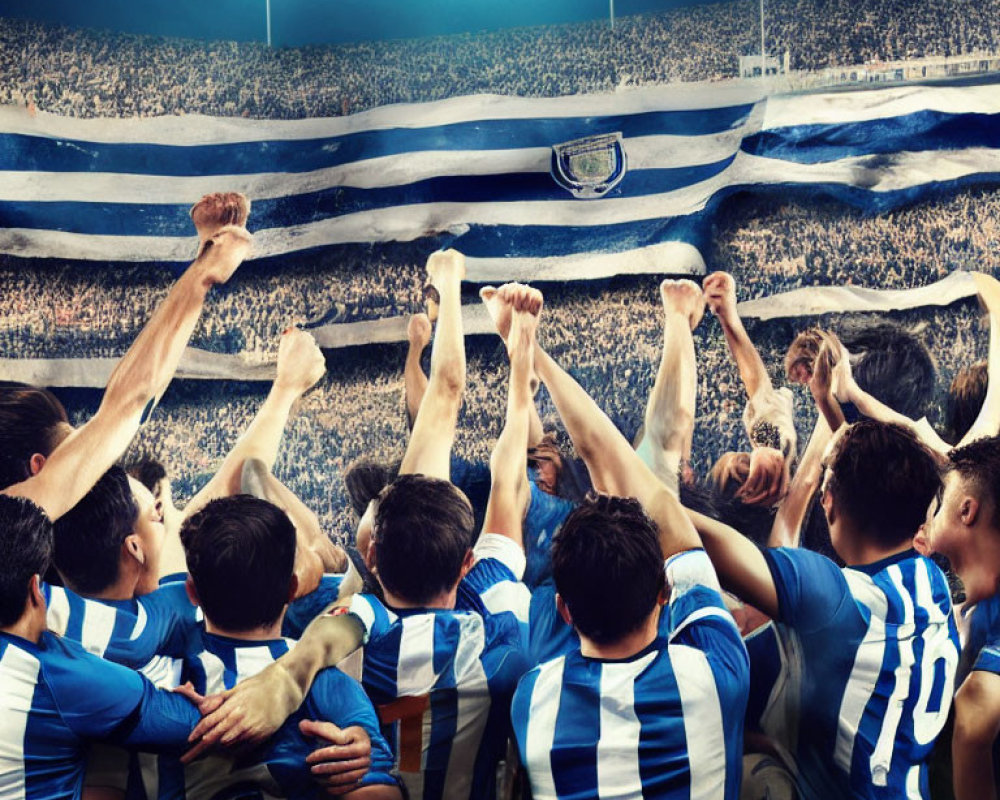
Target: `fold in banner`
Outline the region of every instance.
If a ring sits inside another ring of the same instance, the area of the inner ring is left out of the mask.
[[[743,302],[737,307],[741,317],[764,320],[813,316],[830,313],[884,312],[936,306],[942,307],[976,295],[976,286],[971,273],[957,271],[931,285],[903,290],[877,290],[860,287],[810,287]],[[105,386],[118,359],[22,359],[0,358],[0,380],[11,380],[41,386],[100,388]],[[272,381],[275,374],[274,362],[263,363],[243,355],[229,355],[188,348],[175,375],[179,379],[204,379],[250,381]],[[376,343],[406,342],[407,316],[360,322],[326,325],[309,330],[321,348],[338,349]],[[463,323],[466,336],[495,335],[495,328],[484,307],[478,304],[463,307]]]
[[[919,85],[763,96],[755,82],[673,85],[558,98],[459,97],[437,102],[383,107],[347,117],[290,121],[223,119],[198,116],[139,119],[71,119],[9,107],[0,109],[0,254],[73,260],[176,263],[189,261],[196,249],[188,208],[209,191],[243,191],[254,201],[250,224],[256,239],[255,257],[278,258],[286,254],[326,246],[397,241],[456,247],[467,254],[470,281],[591,279],[624,273],[700,272],[704,267],[678,244],[703,246],[719,203],[738,190],[793,190],[836,197],[874,214],[938,192],[1000,182],[1000,79],[975,83]]]

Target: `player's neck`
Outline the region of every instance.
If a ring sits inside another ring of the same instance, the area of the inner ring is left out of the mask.
[[[281,630],[284,613],[280,618],[273,624],[245,631],[233,631],[214,625],[206,616],[205,621],[205,631],[211,634],[237,640],[250,641],[269,641],[281,638]]]
[[[443,592],[427,601],[418,603],[407,600],[383,588],[384,597],[386,602],[391,608],[404,610],[413,609],[432,609],[453,610],[456,604],[457,592],[457,586],[451,590]]]
[[[11,625],[0,628],[0,632],[12,635],[37,644],[40,640],[42,634],[47,628],[46,615],[44,606],[40,609],[29,606],[18,620]]]
[[[991,527],[973,531],[969,538],[974,552],[961,553],[961,559],[955,558],[951,563],[962,581],[967,598],[966,603],[971,606],[1000,592],[1000,578],[997,567],[1000,562],[1000,534]]]
[[[136,581],[134,576],[128,577],[123,575],[114,583],[101,592],[85,595],[83,595],[94,599],[112,601],[130,600],[136,596]]]
[[[657,611],[649,616],[640,628],[611,644],[597,644],[580,633],[581,647],[581,654],[589,658],[616,660],[627,659],[643,651],[657,638],[659,619],[659,605]]]
[[[878,544],[860,533],[852,532],[840,537],[836,548],[838,554],[848,567],[869,565],[906,552],[913,549],[913,539],[905,539],[897,545],[888,547]]]

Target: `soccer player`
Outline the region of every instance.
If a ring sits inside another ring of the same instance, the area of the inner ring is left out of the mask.
[[[197,693],[222,691],[254,675],[296,644],[280,636],[282,618],[296,590],[294,570],[296,543],[296,529],[285,513],[269,502],[245,495],[214,500],[186,521],[181,532],[190,572],[186,585],[192,601],[203,609],[205,624],[186,659],[185,676]],[[168,768],[161,769],[161,797],[209,797],[254,786],[266,793],[289,797],[312,797],[316,788],[306,759],[314,748],[312,738],[321,721],[331,722],[346,732],[359,727],[371,743],[371,768],[351,788],[345,797],[396,800],[403,798],[395,778],[388,774],[394,759],[381,733],[373,707],[358,683],[335,668],[318,673],[301,707],[261,750],[241,756],[232,767],[215,756],[187,764],[182,775]]]
[[[630,797],[737,797],[739,792],[743,718],[747,688],[747,656],[738,631],[723,603],[714,571],[677,498],[644,463],[590,397],[537,345],[534,363],[601,495],[590,498],[570,515],[553,542],[553,563],[559,615],[579,633],[580,648],[542,664],[523,678],[514,699],[512,717],[519,750],[535,798]],[[696,286],[680,288],[675,302],[693,313],[703,301]]]
[[[384,603],[369,594],[356,595],[350,603],[350,615],[318,618],[295,650],[224,697],[227,703],[207,716],[194,735],[206,734],[202,745],[268,735],[273,728],[268,713],[278,717],[294,709],[272,698],[291,678],[303,690],[318,665],[329,665],[316,650],[331,644],[327,621],[357,615],[369,637],[364,650],[363,685],[392,734],[396,759],[411,798],[491,798],[495,793],[497,764],[504,754],[511,696],[528,663],[523,651],[521,627],[504,599],[523,570],[519,510],[507,507],[523,498],[527,390],[525,383],[529,370],[518,359],[531,357],[511,339],[512,391],[516,397],[516,433],[502,435],[497,448],[521,451],[511,466],[505,457],[496,459],[495,501],[487,513],[487,528],[472,551],[473,513],[466,499],[445,479],[455,420],[464,382],[464,354],[461,342],[459,286],[464,266],[460,254],[449,252],[432,255],[428,270],[441,298],[430,380],[417,417],[399,478],[381,492],[373,510],[372,534],[363,552],[383,591]],[[520,302],[528,306],[534,301],[519,291]],[[492,528],[511,524],[510,531]]]
[[[958,643],[947,580],[935,563],[913,551],[913,539],[925,516],[921,511],[940,487],[934,459],[908,430],[865,419],[839,432],[826,459],[821,501],[830,529],[832,544],[848,567],[841,569],[826,557],[803,549],[773,548],[760,551],[736,531],[696,513],[691,515],[725,586],[775,620],[786,663],[783,677],[769,699],[764,728],[780,756],[797,777],[797,787],[803,798],[927,797],[927,760],[947,717],[958,658]]]
[[[957,800],[989,800],[997,797],[996,742],[1000,727],[1000,625],[998,612],[1000,585],[1000,436],[980,439],[950,452],[945,472],[943,493],[932,505],[932,515],[921,538],[930,550],[946,556],[966,589],[966,608],[972,608],[969,633],[963,660],[971,666],[955,697],[955,721],[952,745],[954,787]]]

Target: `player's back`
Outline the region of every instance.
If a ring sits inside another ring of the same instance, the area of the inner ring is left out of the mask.
[[[319,793],[304,759],[322,743],[304,737],[298,727],[299,720],[308,719],[329,721],[342,728],[358,725],[365,728],[372,740],[371,768],[360,785],[397,784],[388,773],[393,761],[388,746],[380,734],[374,710],[358,683],[337,669],[326,669],[319,673],[302,705],[267,743],[233,763],[218,757],[208,757],[182,768],[175,758],[169,765],[160,760],[160,798],[190,798],[200,800],[228,797],[248,792],[256,797],[311,798]],[[238,683],[257,674],[291,649],[296,642],[289,639],[251,641],[220,636],[202,632],[198,644],[185,659],[184,676],[199,693],[213,693],[234,687]]]
[[[460,610],[426,609],[393,612],[370,595],[357,595],[350,608],[361,617],[370,635],[364,654],[362,681],[394,746],[398,767],[412,799],[487,800],[495,795],[496,765],[503,755],[509,726],[509,704],[518,680],[528,667],[518,623],[513,614],[491,614]]]
[[[85,747],[92,740],[105,740],[125,744],[155,744],[159,746],[182,746],[199,716],[193,707],[176,696],[156,696],[152,684],[131,670],[96,657],[74,643],[45,631],[37,644],[0,632],[0,778],[0,796],[38,800],[78,797],[82,789]]]
[[[764,714],[762,727],[797,767],[801,792],[807,798],[928,798],[927,761],[950,709],[959,647],[947,581],[938,566],[911,550],[870,565],[839,570],[830,560],[811,552],[783,550],[769,552],[783,621],[761,639],[777,646],[751,647],[752,672],[762,667],[752,662],[757,652],[777,653],[782,666]]]

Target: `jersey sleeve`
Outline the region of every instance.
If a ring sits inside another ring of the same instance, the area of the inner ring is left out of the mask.
[[[289,605],[282,626],[282,636],[295,639],[301,638],[303,631],[313,619],[319,615],[329,606],[337,600],[341,584],[344,576],[337,574],[326,574],[321,579],[319,585],[314,591],[295,600]]]
[[[730,643],[738,643],[744,662],[747,656],[737,627],[722,598],[720,585],[714,567],[703,549],[695,549],[676,554],[665,562],[666,581],[670,591],[670,601],[665,613],[668,625],[666,633],[672,644],[683,644],[709,650],[716,646],[720,639]]]
[[[138,598],[139,622],[133,635],[128,642],[115,642],[105,657],[120,663],[129,663],[124,659],[131,658],[138,652],[150,654],[150,659],[154,656],[167,656],[173,658],[181,658],[187,653],[192,637],[196,634],[201,617],[200,610],[189,600],[184,582],[165,583],[154,592]]]
[[[148,680],[132,670],[86,652],[77,645],[51,637],[47,642],[51,656],[44,661],[45,676],[62,719],[80,738],[109,740],[114,743],[141,746],[145,748],[179,748],[185,745],[189,734],[200,717],[193,705],[179,695],[156,690]]]
[[[349,611],[358,616],[365,628],[365,640],[376,639],[388,631],[392,624],[390,613],[380,601],[372,595],[362,594],[356,594],[351,599]]]
[[[520,579],[524,571],[525,561],[523,550],[507,537],[496,534],[484,534],[476,545],[475,553],[478,560],[462,581],[460,592],[463,598],[470,594],[478,596],[483,608],[470,610],[484,610],[489,614],[512,613],[520,623],[527,625],[529,617],[530,592]]]
[[[764,550],[764,555],[776,588],[780,621],[804,633],[814,632],[828,625],[851,597],[847,582],[841,571],[833,561],[815,552],[798,548],[776,548]]]

